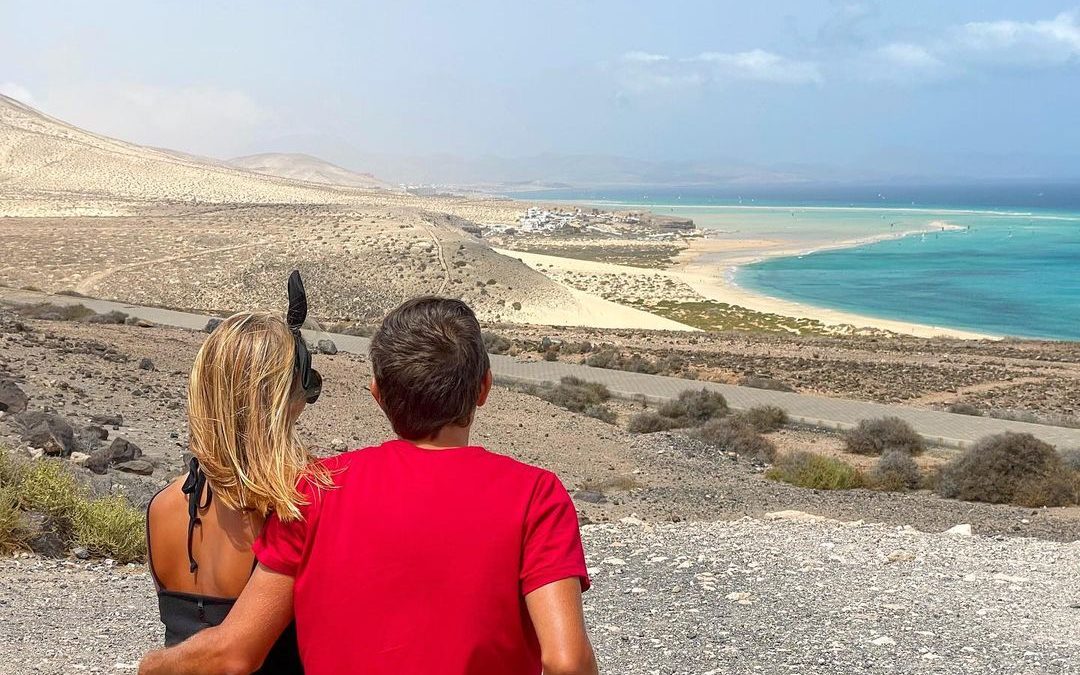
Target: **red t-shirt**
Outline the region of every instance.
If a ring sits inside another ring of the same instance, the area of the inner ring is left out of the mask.
[[[302,660],[308,675],[353,673],[437,675],[540,674],[540,650],[523,596],[548,583],[577,576],[585,590],[589,584],[574,504],[555,474],[473,446],[429,451],[399,440],[322,460],[333,475],[336,487],[317,491],[304,481],[301,490],[312,504],[302,508],[304,520],[285,523],[271,516],[253,548],[259,561],[272,570],[294,576],[295,617]]]

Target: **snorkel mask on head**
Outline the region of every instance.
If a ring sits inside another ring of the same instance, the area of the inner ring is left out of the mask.
[[[312,367],[312,356],[300,331],[307,317],[307,301],[306,294],[299,270],[293,270],[288,280],[288,292],[289,304],[286,316],[286,322],[294,337],[295,347],[295,358],[294,371],[298,381],[302,387],[305,400],[309,404],[314,404],[321,394],[322,380],[320,373]]]

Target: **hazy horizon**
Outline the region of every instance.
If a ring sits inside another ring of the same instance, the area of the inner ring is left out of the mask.
[[[779,1],[753,6],[697,0],[685,3],[555,3],[540,7],[485,2],[452,7],[429,1],[383,5],[324,2],[284,7],[245,2],[193,10],[183,3],[7,4],[0,34],[0,91],[72,124],[129,141],[222,159],[267,152],[301,152],[387,179],[423,182],[754,183],[905,180],[911,182],[1012,180],[1066,183],[1080,178],[1080,128],[1071,121],[1080,101],[1080,5],[1064,2],[914,2],[899,6],[853,1]]]

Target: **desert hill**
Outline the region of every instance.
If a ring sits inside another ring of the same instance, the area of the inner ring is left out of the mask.
[[[358,173],[310,155],[299,153],[264,153],[229,159],[227,164],[247,171],[305,182],[370,189],[388,189],[390,185],[379,180],[370,173]]]
[[[339,322],[371,322],[409,296],[434,293],[463,298],[487,321],[622,328],[686,328],[680,324],[568,287],[495,250],[475,235],[477,222],[513,222],[524,207],[506,201],[456,198],[423,198],[390,191],[308,182],[316,174],[304,173],[305,181],[253,172],[204,158],[129,143],[89,132],[50,117],[9,98],[0,96],[0,261],[0,284],[55,292],[68,291],[124,301],[212,311],[274,306],[280,301],[280,285],[290,269],[300,268],[307,277],[320,320]],[[322,171],[328,167],[366,181],[371,179],[313,159],[303,161],[281,157],[259,165]]]
[[[133,144],[92,133],[50,117],[13,99],[0,95],[0,184],[5,185],[0,201],[0,214],[55,215],[59,213],[105,213],[123,212],[122,202],[163,202],[187,204],[226,203],[342,203],[363,194],[354,188],[323,186],[248,171],[208,159]]]

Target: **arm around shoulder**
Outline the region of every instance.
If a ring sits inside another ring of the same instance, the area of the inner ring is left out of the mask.
[[[271,571],[260,563],[224,622],[220,625],[201,631],[179,645],[147,654],[140,664],[139,675],[180,675],[214,673],[233,675],[250,673],[261,666],[274,643],[293,618],[293,577]]]

